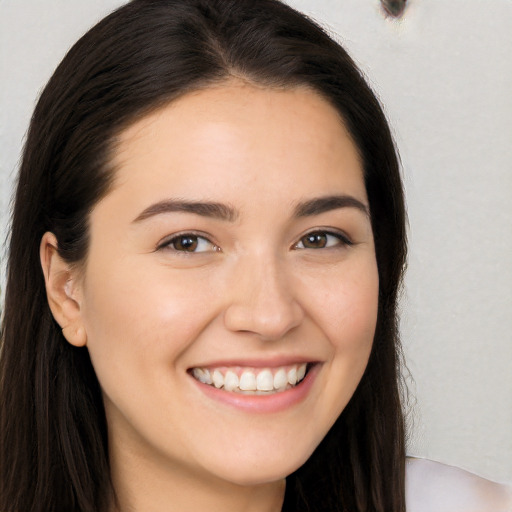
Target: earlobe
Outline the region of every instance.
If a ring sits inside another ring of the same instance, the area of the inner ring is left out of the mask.
[[[54,234],[46,231],[42,238],[40,246],[40,259],[44,276],[48,302],[53,316],[62,329],[63,334],[69,343],[78,347],[85,346],[87,342],[86,331],[82,321],[79,292],[76,274],[67,262],[62,259],[58,252],[58,242]]]
[[[87,338],[85,330],[83,326],[77,326],[70,325],[62,328],[62,332],[67,341],[71,344],[77,347],[81,347],[86,346],[87,342]]]

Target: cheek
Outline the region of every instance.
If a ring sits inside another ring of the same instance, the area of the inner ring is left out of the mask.
[[[151,333],[156,334],[161,325],[172,325],[173,329],[191,327],[190,318],[194,317],[197,323],[200,311],[204,311],[204,306],[211,302],[200,276],[194,276],[189,273],[173,271],[162,266],[148,263],[143,256],[124,260],[123,264],[104,266],[99,265],[88,269],[88,277],[84,289],[84,316],[89,325],[89,331],[99,336],[109,333],[114,335],[119,332],[136,332],[138,343],[148,342],[152,338]],[[202,293],[197,292],[202,288]]]
[[[181,354],[195,339],[213,315],[213,302],[207,291],[198,295],[197,283],[189,276],[185,279],[181,274],[160,270],[156,272],[150,265],[139,264],[135,262],[126,261],[119,265],[106,267],[97,266],[90,269],[84,292],[83,318],[88,338],[88,349],[99,380],[104,388],[109,387],[109,381],[125,382],[128,387],[135,378],[141,385],[154,379],[158,368],[168,367],[179,364]]]
[[[371,258],[366,265],[355,265],[351,269],[345,268],[325,286],[323,292],[316,295],[314,319],[317,325],[322,327],[325,336],[330,344],[331,356],[327,364],[324,399],[326,422],[333,423],[348,403],[359,383],[367,365],[372,348],[377,319],[379,287],[377,264]]]
[[[331,315],[332,320],[329,324],[329,337],[335,352],[334,364],[341,365],[348,374],[358,381],[364,371],[372,348],[376,325],[378,309],[378,295],[379,291],[376,265],[375,268],[370,267],[367,273],[357,275],[352,279],[348,279],[343,283],[344,288],[342,293],[339,293],[331,303],[332,309]]]
[[[317,324],[325,333],[335,351],[348,352],[366,352],[371,349],[376,325],[378,308],[379,284],[378,272],[375,258],[369,254],[365,259],[354,261],[349,265],[341,266],[336,273],[332,273],[322,281],[322,286],[308,282],[307,286],[312,292],[311,310]]]

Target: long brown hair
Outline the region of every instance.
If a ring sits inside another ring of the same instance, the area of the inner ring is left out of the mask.
[[[133,0],[101,21],[76,43],[61,63],[41,95],[31,121],[18,180],[12,216],[0,368],[0,510],[23,512],[105,512],[112,497],[107,446],[107,428],[100,388],[86,349],[72,347],[64,338],[48,307],[39,259],[39,243],[44,232],[53,231],[59,242],[59,253],[69,263],[80,263],[87,255],[89,214],[97,202],[108,193],[113,174],[109,166],[118,133],[142,116],[184,94],[234,76],[268,87],[307,86],[318,92],[339,111],[361,155],[370,207],[379,273],[379,312],[374,344],[367,369],[351,401],[309,460],[287,479],[284,511],[404,512],[404,427],[400,396],[400,353],[396,309],[406,252],[404,201],[396,151],[382,109],[348,54],[315,23],[277,0]]]

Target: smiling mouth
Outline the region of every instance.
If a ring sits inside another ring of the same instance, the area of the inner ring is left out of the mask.
[[[296,387],[305,377],[310,367],[307,363],[271,368],[252,368],[234,367],[202,368],[198,367],[191,369],[190,373],[195,379],[204,384],[227,391],[236,393],[252,395],[265,395],[279,393]]]

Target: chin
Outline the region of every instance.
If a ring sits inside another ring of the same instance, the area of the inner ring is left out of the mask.
[[[221,479],[240,486],[257,486],[279,481],[284,479],[304,464],[311,455],[316,446],[302,450],[298,447],[294,450],[273,450],[271,454],[260,449],[259,453],[244,454],[234,449],[228,456],[217,459],[210,465],[207,460],[203,461],[208,472],[215,474]]]

